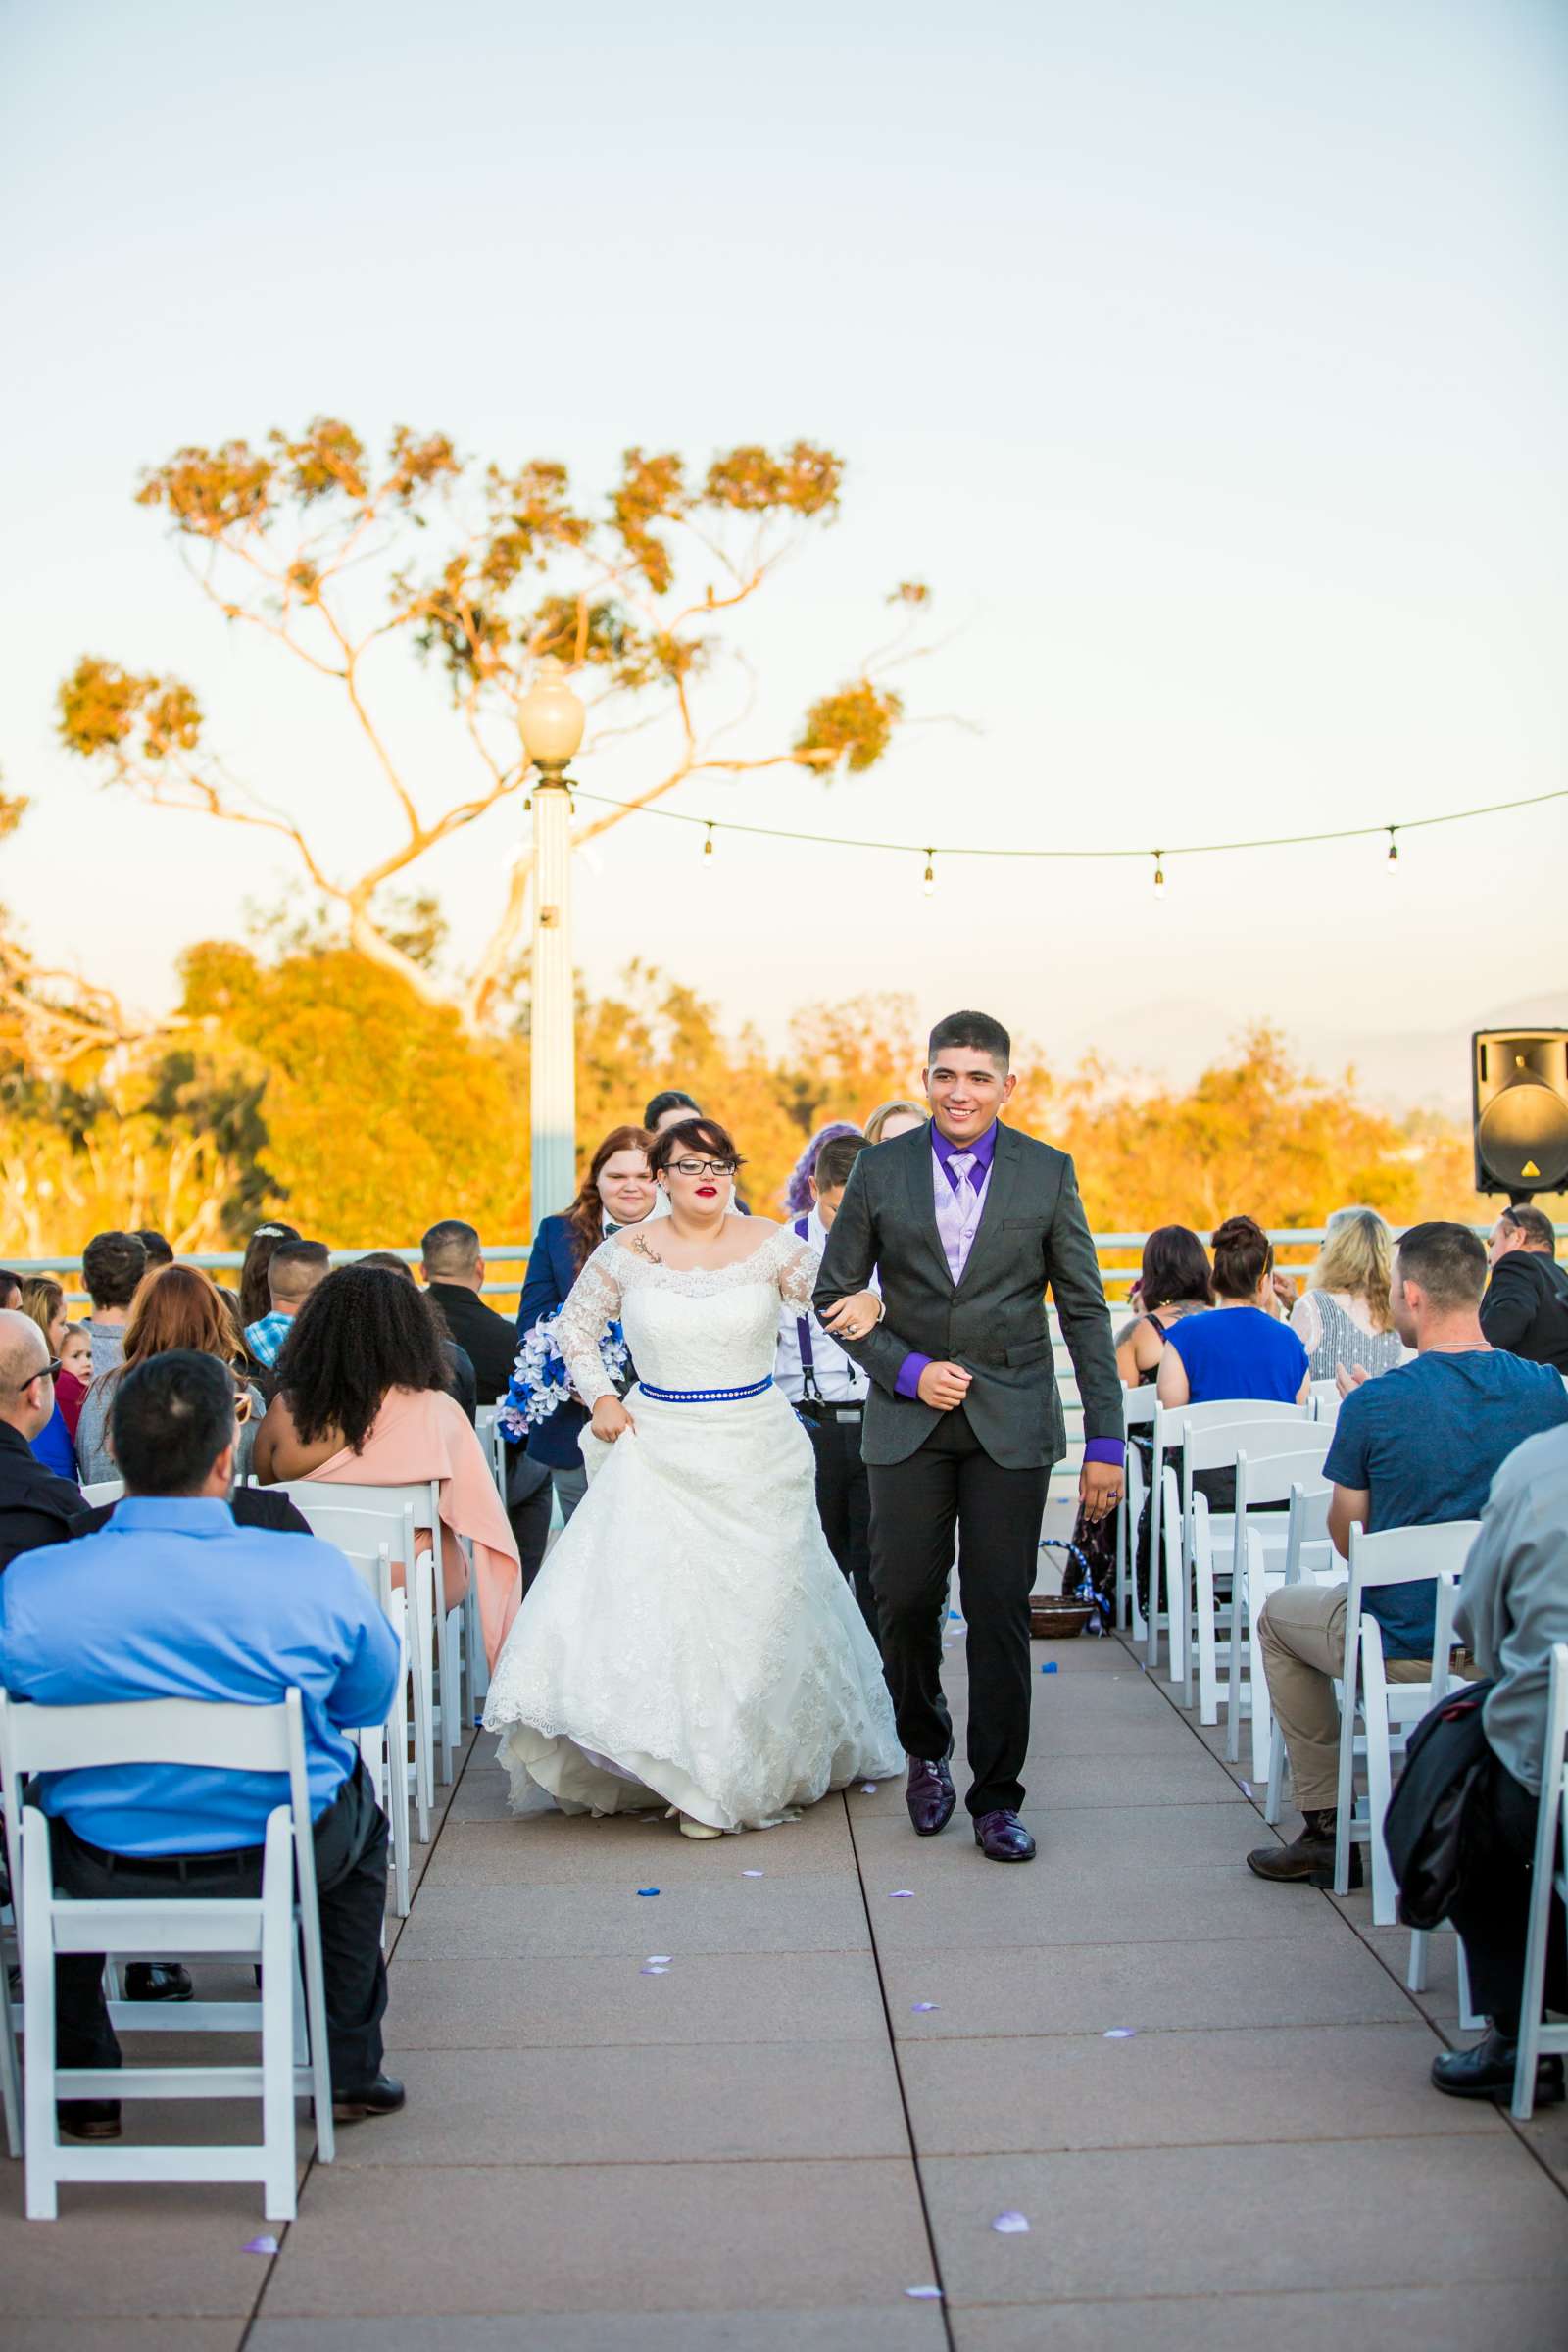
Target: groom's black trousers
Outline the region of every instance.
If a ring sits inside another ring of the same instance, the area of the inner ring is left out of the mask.
[[[954,1747],[951,1718],[941,1687],[943,1609],[956,1535],[969,1673],[968,1750],[971,1785],[965,1801],[972,1816],[1022,1806],[1031,1696],[1028,1598],[1035,1580],[1050,1469],[1004,1469],[983,1449],[961,1407],[945,1415],[918,1451],[897,1465],[870,1465],[872,1580],[878,1607],[884,1663],[901,1739],[907,1754],[929,1761],[946,1760]]]

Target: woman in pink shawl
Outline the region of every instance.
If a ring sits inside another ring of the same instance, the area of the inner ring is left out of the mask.
[[[254,1468],[264,1484],[302,1478],[346,1485],[438,1484],[445,1605],[453,1608],[466,1593],[469,1568],[460,1537],[471,1544],[484,1646],[493,1665],[521,1601],[517,1547],[475,1432],[447,1389],[448,1369],[436,1313],[411,1280],[387,1270],[355,1264],[332,1271],[300,1308],[276,1364],[278,1390],[257,1435]]]

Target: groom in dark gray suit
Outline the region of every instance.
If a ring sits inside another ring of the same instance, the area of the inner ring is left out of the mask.
[[[1083,1399],[1086,1443],[1079,1492],[1088,1515],[1099,1519],[1121,1498],[1124,1454],[1121,1394],[1102,1285],[1069,1156],[1001,1124],[999,1114],[1014,1091],[1008,1032],[985,1013],[958,1011],[932,1031],[925,1081],[933,1120],[858,1157],[831,1230],[813,1300],[820,1316],[871,1377],[862,1446],[870,1477],[872,1572],[886,1671],[908,1766],[907,1807],[920,1836],[945,1828],[956,1801],[949,1764],[954,1732],[941,1685],[942,1609],[956,1533],[970,1674],[968,1806],[981,1851],[998,1862],[1032,1860],[1036,1842],[1020,1821],[1031,1698],[1028,1610],[1051,1469],[1066,1448],[1044,1298],[1051,1287]],[[860,1298],[877,1271],[883,1303],[874,1323]]]

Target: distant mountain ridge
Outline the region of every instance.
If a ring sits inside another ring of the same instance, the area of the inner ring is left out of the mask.
[[[1470,1036],[1473,1029],[1492,1027],[1568,1027],[1568,986],[1478,1009],[1470,1025],[1461,1029],[1387,1031],[1278,1023],[1298,1058],[1324,1079],[1336,1079],[1352,1068],[1360,1096],[1370,1103],[1400,1113],[1423,1108],[1467,1121],[1470,1113]],[[1207,1004],[1169,1002],[1097,1029],[1094,1047],[1116,1074],[1143,1070],[1184,1085],[1220,1057],[1226,1039],[1244,1025],[1233,1019],[1218,1031],[1219,1009]]]

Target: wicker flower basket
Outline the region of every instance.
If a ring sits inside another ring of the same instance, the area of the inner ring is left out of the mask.
[[[1029,1602],[1031,1638],[1037,1640],[1063,1640],[1078,1637],[1094,1614],[1093,1604],[1087,1601],[1066,1598],[1060,1595],[1033,1594]]]

